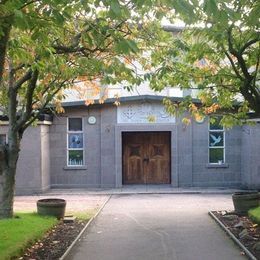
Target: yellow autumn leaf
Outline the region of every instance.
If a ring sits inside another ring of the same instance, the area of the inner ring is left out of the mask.
[[[191,119],[186,117],[185,117],[182,119],[182,123],[186,125],[192,124],[191,123]]]

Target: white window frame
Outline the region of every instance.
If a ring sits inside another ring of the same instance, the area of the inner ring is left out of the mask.
[[[222,127],[221,129],[210,129],[210,119],[209,117],[208,128],[208,163],[211,164],[216,165],[221,164],[225,164],[226,162],[226,153],[225,136],[225,130],[223,126]],[[222,132],[223,134],[223,146],[210,146],[210,133],[212,132]],[[210,162],[210,149],[217,149],[219,148],[223,149],[223,160],[220,164],[219,162],[213,163],[215,162]],[[221,117],[219,116],[212,116],[215,117]]]
[[[81,167],[85,166],[85,153],[84,130],[84,122],[83,117],[79,117],[76,116],[72,117],[68,117],[67,120],[67,133],[66,137],[67,139],[66,143],[67,143],[66,147],[67,151],[67,167]],[[69,162],[69,151],[73,151],[74,150],[82,150],[83,152],[83,164],[79,165],[70,165]],[[83,141],[82,148],[69,148],[69,134],[74,134],[72,133],[81,134],[82,134],[82,139]],[[80,118],[82,121],[82,130],[80,131],[70,131],[69,128],[69,119],[73,119],[71,118]]]

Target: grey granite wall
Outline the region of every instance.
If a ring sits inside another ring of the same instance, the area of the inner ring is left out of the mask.
[[[55,117],[53,124],[50,128],[50,155],[51,187],[57,187],[122,187],[122,147],[121,136],[123,131],[170,131],[172,136],[171,175],[172,185],[178,187],[186,187],[190,186],[205,187],[239,187],[241,184],[241,128],[237,127],[225,132],[226,140],[226,160],[224,164],[220,165],[210,165],[208,162],[208,120],[201,124],[194,122],[188,126],[184,126],[181,122],[181,118],[177,119],[176,124],[117,124],[117,111],[115,106],[109,105],[105,105],[97,107],[81,107],[67,108],[65,114]],[[84,118],[84,134],[85,156],[86,165],[82,167],[67,167],[66,156],[67,158],[67,119],[69,116],[76,117],[78,116]],[[89,125],[88,120],[89,116],[95,116],[97,120],[94,125]]]
[[[51,187],[56,188],[122,187],[122,132],[129,131],[171,131],[171,184],[175,187],[233,187],[260,188],[260,123],[255,126],[236,127],[225,131],[225,142],[226,159],[224,164],[214,165],[208,163],[208,120],[202,123],[193,122],[188,126],[184,126],[181,122],[181,118],[177,119],[176,123],[159,124],[151,123],[125,123],[117,124],[117,107],[107,104],[102,106],[82,107],[74,107],[66,108],[66,113],[54,117],[53,125],[38,125],[27,130],[22,141],[22,149],[18,163],[16,188],[17,194],[39,193]],[[83,117],[85,157],[85,165],[78,167],[67,167],[67,118],[71,117]],[[96,124],[89,124],[87,119],[91,116],[96,116]],[[7,126],[0,126],[0,134],[7,132]]]
[[[66,108],[66,113],[56,116],[50,129],[50,151],[51,161],[50,165],[51,177],[51,186],[56,188],[63,187],[61,188],[86,187],[100,187],[101,180],[100,155],[100,139],[101,123],[100,108],[92,108],[84,107],[82,108]],[[82,117],[83,119],[85,158],[85,165],[78,167],[67,166],[67,117]],[[88,124],[88,116],[95,116],[97,120],[95,125]]]
[[[50,188],[50,178],[49,149],[48,151],[49,143],[49,125],[39,125],[36,127],[30,127],[26,130],[22,139],[21,146],[21,150],[17,165],[16,184],[16,194],[20,195],[27,194],[32,194],[44,192]]]
[[[260,119],[257,124],[254,126],[244,126],[242,132],[241,161],[242,183],[243,187],[246,188],[256,189],[260,190]]]
[[[101,187],[116,187],[116,180],[115,173],[116,175],[115,160],[115,126],[117,118],[116,107],[114,106],[103,106],[101,112],[101,155],[100,159],[101,169]]]
[[[241,127],[235,127],[230,130],[225,130],[225,163],[220,165],[209,164],[208,157],[209,157],[208,140],[208,120],[206,119],[204,123],[198,123],[194,121],[192,123],[192,170],[193,174],[192,179],[192,186],[211,187],[239,187],[241,184],[241,140]]]
[[[193,136],[192,127],[191,125],[184,125],[181,121],[182,118],[178,118],[177,121],[177,146],[178,168],[178,180],[179,178],[178,186],[183,187],[193,186],[193,178],[192,165],[193,161],[192,152],[193,145],[192,140]]]
[[[48,190],[50,187],[50,145],[49,130],[50,126],[48,125],[40,125],[41,131],[40,135],[41,135],[41,179],[41,190],[44,191]]]

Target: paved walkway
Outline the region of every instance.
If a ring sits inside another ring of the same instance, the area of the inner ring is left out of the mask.
[[[37,200],[45,198],[60,198],[65,199],[67,203],[66,206],[66,210],[65,214],[68,215],[76,213],[74,212],[80,213],[80,212],[84,213],[88,212],[90,216],[95,214],[97,211],[105,202],[109,197],[109,195],[81,194],[76,193],[76,192],[68,194],[69,193],[60,193],[55,195],[51,192],[39,195],[25,196],[15,196],[14,203],[14,212],[28,212],[37,211],[37,207],[36,204]]]
[[[178,188],[163,184],[164,185],[125,185],[120,188],[102,188],[70,189],[51,189],[47,194],[51,195],[70,194],[85,195],[90,194],[94,195],[115,194],[229,194],[240,191],[242,190],[219,187],[213,188],[200,187]]]
[[[232,260],[247,259],[240,255],[240,250],[227,236],[207,214],[208,210],[225,209],[232,209],[231,195],[209,194],[132,194],[122,195],[113,195],[100,214],[84,233],[80,240],[71,251],[66,260],[149,260]]]

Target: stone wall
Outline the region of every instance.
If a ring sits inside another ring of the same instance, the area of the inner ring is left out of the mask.
[[[233,129],[225,131],[225,140],[226,160],[224,164],[220,165],[210,165],[208,162],[209,153],[208,148],[208,122],[207,118],[203,123],[198,123],[193,121],[191,125],[185,126],[181,123],[181,118],[176,119],[176,122],[160,123],[137,123],[133,122],[123,123],[117,123],[118,116],[116,107],[112,105],[103,105],[103,106],[84,108],[68,108],[65,114],[54,119],[50,137],[51,143],[50,149],[51,153],[51,181],[52,187],[122,187],[122,132],[129,131],[170,131],[172,136],[171,141],[171,175],[172,185],[176,187],[188,187],[192,186],[201,187],[240,187],[241,183],[241,138],[242,132],[240,127],[234,127]],[[68,116],[79,116],[84,118],[85,157],[86,165],[83,167],[66,167],[67,123]],[[92,114],[98,119],[94,125],[90,125],[87,121]],[[119,111],[124,112],[122,106]]]
[[[54,117],[53,124],[49,125],[40,124],[36,127],[30,127],[25,133],[21,146],[21,152],[17,169],[16,194],[24,194],[39,193],[51,188],[71,188],[122,187],[122,132],[133,131],[171,131],[171,176],[172,186],[177,187],[231,187],[260,188],[260,124],[258,123],[254,126],[235,127],[225,131],[225,164],[213,165],[208,163],[209,151],[208,144],[209,132],[207,119],[201,123],[192,121],[191,125],[185,126],[181,123],[181,118],[163,123],[141,123],[134,122],[118,123],[117,106],[106,104],[100,106],[84,107],[66,107],[66,113]],[[85,166],[67,167],[67,117],[82,117],[83,121],[85,157]],[[93,116],[97,119],[93,125],[88,122],[89,116]],[[0,133],[6,133],[8,126],[0,126]]]
[[[49,144],[49,127],[50,122],[47,124],[40,122],[37,126],[33,127],[29,127],[25,132],[21,142],[21,149],[18,160],[17,164],[16,181],[16,187],[15,191],[16,195],[20,195],[35,194],[42,193],[50,188],[50,171]],[[7,134],[8,130],[8,125],[0,125],[0,134]]]
[[[49,145],[49,125],[40,124],[35,127],[29,127],[25,132],[21,142],[21,150],[18,161],[17,165],[16,184],[16,194],[18,195],[33,194],[42,193],[50,188],[50,168]]]
[[[253,126],[244,126],[242,129],[241,162],[242,184],[244,188],[256,189],[260,190],[260,120]]]
[[[50,165],[51,177],[51,186],[55,188],[69,188],[100,187],[101,181],[101,162],[100,164],[101,148],[101,117],[100,108],[92,108],[85,107],[81,108],[66,108],[66,113],[56,116],[50,129],[50,151],[51,161]],[[68,117],[83,117],[83,122],[85,155],[85,166],[69,167],[67,165],[67,121]],[[96,117],[96,123],[92,125],[88,123],[88,119],[91,115]]]
[[[209,124],[207,118],[204,123],[198,123],[194,121],[192,123],[192,137],[190,138],[192,141],[192,177],[192,186],[209,187],[239,187],[241,184],[241,127],[235,127],[229,130],[225,130],[225,163],[220,165],[213,165],[209,164],[209,147],[208,149]]]

